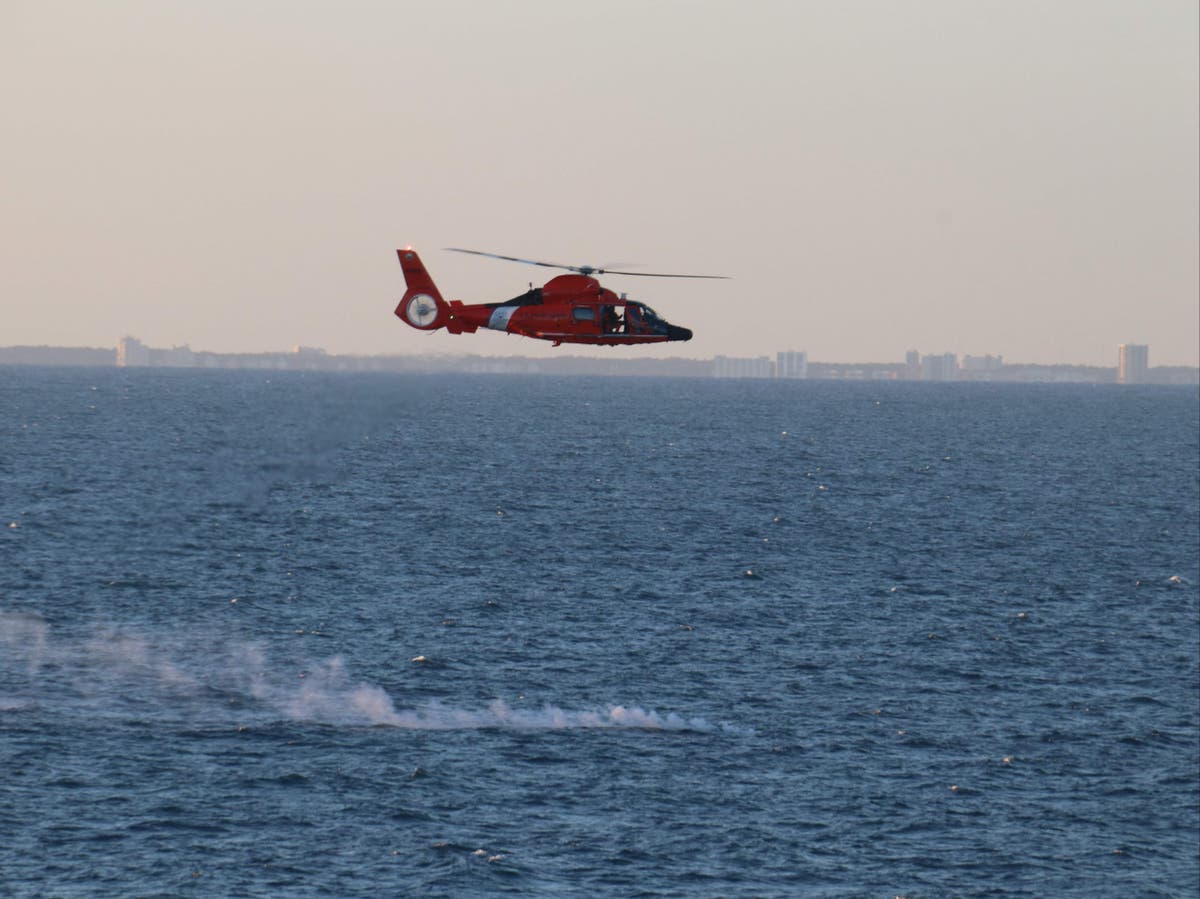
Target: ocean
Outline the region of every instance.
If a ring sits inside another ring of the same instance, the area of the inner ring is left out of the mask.
[[[7,367],[0,373],[0,895],[17,897],[700,896],[1200,896],[1200,392],[1184,387],[457,376]]]

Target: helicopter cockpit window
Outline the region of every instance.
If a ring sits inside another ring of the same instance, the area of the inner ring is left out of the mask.
[[[587,306],[578,306],[573,308],[572,312],[574,321],[595,321],[595,311],[593,307]]]
[[[663,332],[666,326],[651,308],[640,304],[627,304],[626,317],[627,327],[630,333],[646,334]]]

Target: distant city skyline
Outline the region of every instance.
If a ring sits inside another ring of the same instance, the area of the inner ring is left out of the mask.
[[[788,366],[789,370],[802,372],[812,355],[806,350],[782,350],[749,356],[718,352],[711,357],[667,352],[669,345],[657,345],[651,350],[641,347],[634,351],[619,347],[605,348],[606,352],[592,354],[587,346],[573,345],[569,347],[553,347],[547,358],[565,355],[582,356],[633,361],[640,358],[692,358],[769,359],[774,363]],[[944,364],[976,371],[998,368],[1006,362],[1004,355],[990,353],[978,355],[947,352],[927,353],[910,348],[892,358],[837,360],[812,358],[816,361],[840,364],[866,363],[887,364],[903,361],[910,369]],[[228,355],[224,350],[194,347],[188,342],[156,346],[128,333],[110,345],[11,344],[0,349],[13,349],[19,347],[44,347],[56,349],[112,349],[120,356],[127,351],[127,346],[161,352],[181,351],[202,354]],[[1043,362],[1015,359],[1009,364],[1026,365],[1064,365],[1113,367],[1120,370],[1131,364],[1137,372],[1149,368],[1149,346],[1144,344],[1117,344],[1108,363],[1090,363],[1066,359]],[[497,357],[526,356],[540,358],[537,354],[522,352],[525,348],[539,348],[545,345],[537,341],[522,339],[511,345],[514,352],[482,352],[482,348],[465,344],[460,347],[456,343],[463,338],[458,335],[449,347],[429,348],[434,354],[493,356]],[[397,351],[378,353],[344,353],[322,347],[293,344],[283,348],[260,347],[238,352],[254,354],[305,353],[337,355],[415,355]],[[611,351],[621,349],[627,350],[624,356]]]
[[[782,350],[771,356],[697,358],[640,356],[631,358],[595,357],[573,353],[577,346],[546,359],[518,355],[492,356],[472,354],[388,354],[376,355],[332,354],[321,348],[296,345],[290,351],[225,354],[179,346],[155,348],[127,335],[114,348],[0,347],[0,365],[76,365],[139,368],[296,370],[346,372],[414,372],[591,374],[766,379],[950,381],[1060,382],[1200,385],[1200,367],[1176,366],[1148,367],[1149,348],[1143,345],[1120,345],[1115,366],[1008,364],[1000,356],[958,356],[952,353],[922,354],[914,349],[907,352],[904,361],[878,361],[849,363],[809,360],[806,351]]]
[[[547,0],[410,4],[175,4],[144,0],[60,4],[15,0],[0,15],[0,83],[7,85],[0,149],[6,182],[0,225],[2,344],[109,345],[127,328],[155,347],[188,344],[226,353],[300,344],[359,354],[444,352],[552,358],[558,350],[493,333],[458,338],[408,329],[390,314],[405,287],[393,250],[413,243],[446,296],[470,302],[503,301],[543,281],[547,270],[440,251],[455,246],[574,265],[644,264],[643,270],[728,275],[729,282],[605,276],[603,285],[647,304],[696,335],[662,355],[750,357],[800,345],[816,360],[889,359],[911,347],[1040,363],[1110,364],[1119,343],[1150,345],[1160,365],[1200,365],[1200,6],[1175,0],[1057,0],[1053,4],[865,0],[853,3],[610,0],[601,7]],[[591,355],[636,358],[638,350],[596,348]]]

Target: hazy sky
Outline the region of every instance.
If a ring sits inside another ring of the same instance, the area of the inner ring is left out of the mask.
[[[451,245],[574,264],[641,263],[649,270],[732,275],[732,281],[603,280],[697,333],[687,345],[591,350],[609,355],[764,355],[800,348],[819,361],[896,361],[907,351],[1002,354],[1007,361],[1114,365],[1119,342],[1150,343],[1152,364],[1200,364],[1200,103],[1197,4],[1192,0],[609,0],[585,3],[568,0],[378,0],[0,0],[0,343],[110,346],[127,333],[154,345],[221,351],[283,350],[299,343],[350,353],[466,352],[527,356],[581,351],[499,334],[421,334],[391,315],[404,287],[394,248],[415,245],[446,296],[476,302],[506,299],[553,274],[546,270],[441,251]]]

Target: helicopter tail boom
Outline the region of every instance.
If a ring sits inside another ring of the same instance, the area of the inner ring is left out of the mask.
[[[411,247],[404,249],[398,249],[397,253],[408,288],[395,310],[395,315],[414,328],[430,331],[451,325],[450,330],[455,331],[453,326],[454,318],[446,302],[415,251]]]

